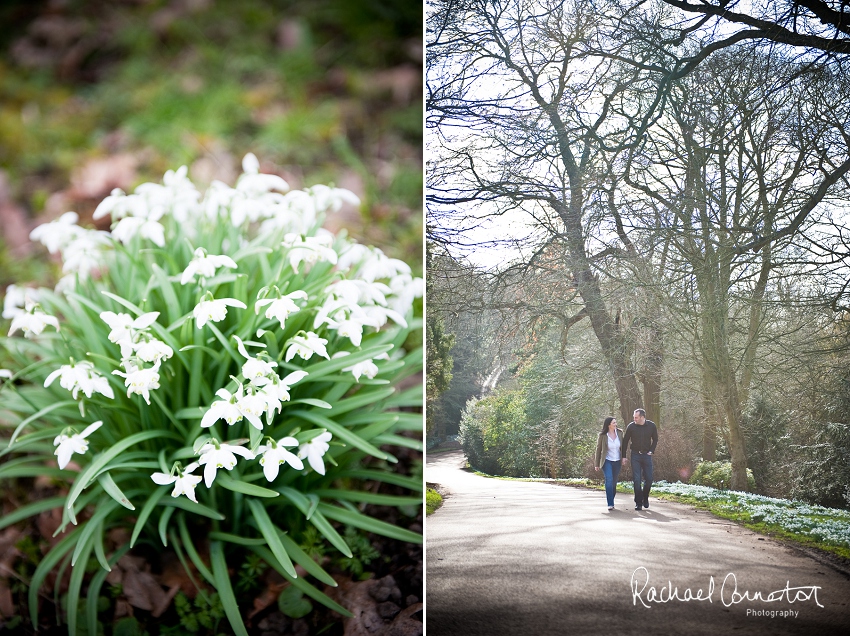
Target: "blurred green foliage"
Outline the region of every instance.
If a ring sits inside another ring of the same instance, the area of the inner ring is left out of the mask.
[[[36,218],[51,193],[67,188],[74,170],[91,159],[129,152],[138,160],[134,182],[158,181],[165,170],[206,157],[235,164],[249,151],[284,174],[296,176],[301,187],[323,182],[348,188],[355,182],[363,199],[362,218],[345,220],[365,241],[421,267],[422,203],[421,4],[394,0],[239,0],[72,0],[40,3],[21,0],[2,4],[0,19],[5,25],[0,41],[0,168],[7,174],[14,200]]]

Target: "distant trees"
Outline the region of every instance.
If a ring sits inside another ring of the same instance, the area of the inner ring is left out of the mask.
[[[848,303],[850,246],[844,215],[850,201],[850,74],[846,69],[847,3],[779,1],[772,12],[743,17],[744,2],[537,0],[439,0],[429,6],[426,98],[430,156],[427,179],[428,232],[450,253],[479,246],[512,246],[513,260],[476,279],[487,283],[464,291],[504,334],[516,335],[510,391],[522,391],[526,430],[534,432],[537,462],[571,445],[555,432],[570,413],[553,384],[577,350],[604,363],[608,378],[572,376],[572,388],[591,381],[617,395],[609,410],[601,399],[585,414],[588,422],[615,408],[624,424],[639,405],[663,426],[675,425],[689,445],[696,440],[706,460],[732,459],[732,488],[748,489],[747,468],[751,466],[761,489],[777,476],[768,468],[784,461],[790,475],[818,443],[808,444],[821,422],[850,422],[850,413],[837,419],[818,406],[829,399],[824,381],[802,401],[788,391],[820,374],[838,345],[830,323]],[[793,367],[792,357],[808,351],[805,368]],[[743,24],[743,31],[720,26],[723,21]],[[823,426],[840,440],[842,429]],[[542,334],[552,351],[541,350]],[[534,364],[523,357],[533,350]]]

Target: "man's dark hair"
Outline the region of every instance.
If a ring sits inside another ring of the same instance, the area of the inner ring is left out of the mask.
[[[645,418],[646,417],[646,413],[644,409],[640,408],[636,409],[635,409],[634,413],[636,414],[640,414],[641,416]]]

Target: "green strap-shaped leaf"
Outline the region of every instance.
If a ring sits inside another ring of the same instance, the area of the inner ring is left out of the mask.
[[[195,578],[183,553],[183,549],[181,547],[181,542],[172,529],[169,536],[172,542],[172,545],[187,575],[195,588],[208,604],[212,604],[210,600],[203,588],[201,588]]]
[[[309,517],[310,523],[314,525],[319,532],[335,547],[346,556],[351,558],[352,554],[350,548],[344,540],[327,520],[320,512],[317,511]],[[282,487],[280,490],[281,494],[288,498],[306,517],[311,507],[310,500],[301,492],[288,487]]]
[[[114,481],[110,473],[102,473],[96,478],[106,493],[122,506],[130,510],[135,510],[135,506],[131,503],[129,499]]]
[[[251,546],[256,545],[267,545],[265,538],[252,538],[244,537],[228,533],[213,531],[208,534],[208,539],[223,541],[233,543],[239,545]]]
[[[173,286],[166,273],[157,263],[152,263],[152,267],[153,277],[156,281],[157,285],[162,292],[165,302],[168,314],[168,320],[173,325],[179,318],[180,304]]]
[[[355,395],[337,402],[334,406],[334,417],[347,412],[380,402],[396,393],[396,389],[392,387],[372,389],[358,391]]]
[[[64,400],[66,401],[55,402],[50,405],[43,408],[36,413],[28,417],[19,424],[15,429],[9,440],[7,449],[11,449],[23,429],[31,422],[41,419],[46,415],[56,410],[69,406],[77,407],[78,405],[75,400]]]
[[[422,407],[423,403],[423,387],[412,387],[412,388],[404,391],[394,396],[385,403],[385,408],[397,408]]]
[[[325,489],[312,491],[321,498],[367,503],[376,505],[397,506],[407,506],[411,505],[422,504],[422,499],[421,495],[416,497],[389,495],[352,490],[344,490]]]
[[[417,439],[398,435],[391,433],[383,433],[373,438],[372,441],[382,445],[390,445],[408,448],[415,450],[422,451],[423,447],[422,441]]]
[[[354,615],[349,611],[331,599],[308,582],[302,578],[293,578],[283,569],[269,549],[261,546],[254,546],[249,548],[262,558],[295,587],[315,600],[321,603],[330,609],[337,612],[345,617],[350,617]]]
[[[337,582],[317,563],[311,559],[309,555],[302,550],[298,544],[285,533],[280,533],[280,538],[288,554],[290,555],[294,562],[302,566],[308,573],[327,585],[334,587],[338,586]]]
[[[212,573],[201,559],[190,536],[185,522],[184,515],[180,514],[177,521],[181,540],[184,548],[188,556],[200,573],[214,587],[216,583]]]
[[[105,569],[98,571],[92,578],[89,584],[86,603],[87,626],[89,636],[97,634],[97,609],[100,590],[107,575],[111,568],[129,549],[129,545],[125,544],[116,551],[110,558]]]
[[[175,510],[173,507],[168,507],[161,513],[158,524],[158,529],[160,537],[164,546],[167,546],[167,534],[168,524]]]
[[[111,570],[108,560],[105,553],[103,540],[104,536],[103,530],[105,522],[101,521],[98,526],[94,534],[94,545],[96,557],[103,569],[107,571]]]
[[[305,404],[319,408],[326,409],[333,409],[332,405],[322,400],[311,398],[304,398],[291,401],[290,404],[298,404],[300,403]]]
[[[232,491],[256,497],[268,498],[277,497],[281,493],[259,486],[234,479],[228,475],[224,474],[217,475],[215,483],[221,486]]]
[[[216,588],[219,594],[225,613],[236,636],[249,636],[243,622],[230,581],[222,543],[214,540],[210,545],[210,553],[212,569]]]
[[[3,516],[0,520],[0,530],[6,527],[45,511],[61,507],[64,503],[65,497],[54,497],[48,499],[40,500],[24,506]]]
[[[161,505],[173,507],[177,508],[212,519],[221,521],[225,519],[224,515],[209,507],[199,503],[194,502],[184,497],[179,497],[175,498],[170,498],[161,502]]]
[[[414,543],[422,543],[422,535],[413,532],[359,513],[322,503],[319,507],[320,511],[329,518],[377,534],[391,538]]]
[[[253,499],[248,499],[247,503],[252,512],[253,516],[258,528],[265,539],[272,552],[287,573],[295,579],[297,575],[291,560],[278,535],[278,530],[271,521],[262,503]]]
[[[91,518],[84,525],[80,526],[81,532],[71,559],[71,566],[75,565],[84,547],[97,528],[98,524],[102,522],[111,512],[117,508],[117,503],[103,498]]]
[[[294,417],[299,417],[327,429],[338,440],[346,443],[359,449],[368,454],[381,459],[392,461],[388,455],[356,434],[341,426],[334,421],[326,417],[313,412],[296,410],[288,414]]]
[[[348,477],[365,480],[374,481],[378,481],[395,485],[417,491],[423,491],[422,479],[379,470],[361,469],[354,470],[349,470],[338,473],[338,477]]]
[[[80,528],[75,528],[56,544],[41,561],[37,567],[29,583],[28,600],[31,621],[33,625],[37,625],[38,613],[38,594],[42,584],[49,573],[68,553],[75,544],[77,540]]]
[[[160,500],[166,493],[168,489],[166,485],[155,490],[150,496],[141,510],[134,528],[129,545],[133,547],[145,525],[153,510]]]
[[[160,430],[149,430],[140,432],[118,442],[111,447],[94,458],[91,464],[76,478],[66,501],[65,508],[68,512],[72,523],[76,524],[76,517],[73,510],[73,505],[82,492],[89,484],[96,474],[113,459],[128,448],[143,441],[157,437],[168,436],[179,438],[172,433]]]
[[[83,564],[87,563],[88,559],[93,547],[94,536],[91,534],[85,538],[81,537],[78,541],[78,549],[82,547],[78,555],[82,557],[82,563],[80,567],[72,567],[72,571],[69,584],[67,602],[68,632],[69,636],[76,636],[78,613],[78,607],[83,579],[86,569]]]

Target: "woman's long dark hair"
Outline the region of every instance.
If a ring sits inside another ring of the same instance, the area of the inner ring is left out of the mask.
[[[610,424],[615,418],[613,417],[606,417],[604,421],[603,427],[602,430],[602,434],[606,434],[608,432],[608,428]]]

